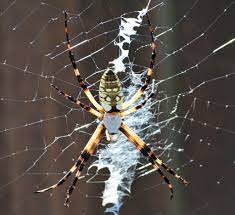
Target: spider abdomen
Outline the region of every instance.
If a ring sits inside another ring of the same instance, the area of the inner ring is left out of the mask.
[[[104,108],[107,111],[111,111],[120,110],[121,105],[123,102],[123,97],[122,86],[120,81],[117,75],[111,70],[108,70],[102,75],[99,88],[99,99],[101,104]]]

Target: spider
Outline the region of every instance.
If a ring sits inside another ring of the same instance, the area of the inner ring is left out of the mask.
[[[151,43],[152,53],[144,84],[140,88],[129,101],[124,102],[121,83],[117,75],[109,68],[105,71],[100,80],[99,95],[100,104],[95,100],[88,87],[83,80],[81,76],[75,60],[74,55],[71,49],[71,45],[68,30],[68,15],[66,11],[64,12],[65,18],[65,31],[69,57],[74,70],[75,75],[80,86],[87,97],[97,110],[94,109],[69,95],[61,90],[53,84],[50,85],[67,99],[74,103],[79,107],[99,118],[100,122],[92,136],[72,167],[67,172],[57,183],[47,188],[36,191],[36,193],[42,193],[54,189],[62,184],[77,170],[75,177],[73,182],[66,192],[65,202],[65,206],[69,207],[69,199],[75,187],[79,177],[86,163],[100,142],[103,134],[106,133],[106,137],[108,141],[116,141],[118,137],[117,134],[120,132],[124,134],[148,160],[157,171],[168,186],[170,190],[170,199],[173,199],[173,188],[168,178],[163,173],[160,167],[164,168],[169,173],[185,185],[188,185],[187,181],[177,174],[161,160],[157,156],[150,147],[148,147],[144,141],[136,134],[123,122],[123,118],[132,113],[142,108],[145,104],[153,95],[152,93],[140,104],[134,107],[128,108],[139,99],[150,83],[156,56],[156,45],[154,39],[154,29],[151,24],[148,14],[145,15],[147,19],[148,24],[151,37]]]

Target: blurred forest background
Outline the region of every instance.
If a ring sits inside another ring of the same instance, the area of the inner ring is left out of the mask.
[[[235,53],[233,44],[214,55],[209,55],[212,51],[234,37],[235,3],[231,1],[200,0],[189,15],[170,33],[160,38],[167,47],[159,43],[159,53],[164,52],[164,47],[171,53],[192,41],[204,31],[222,14],[218,22],[210,28],[206,36],[193,43],[158,66],[159,74],[155,74],[156,79],[173,75],[178,72],[194,65],[206,56],[210,57],[199,66],[198,72],[191,73],[185,77],[176,78],[164,85],[166,91],[175,92],[182,92],[185,86],[194,86],[208,80],[214,80],[197,90],[192,97],[181,101],[179,113],[185,111],[193,97],[199,97],[211,101],[216,101],[207,109],[206,102],[196,103],[194,115],[198,122],[207,122],[212,126],[205,126],[199,123],[192,125],[188,123],[184,124],[184,131],[195,136],[187,140],[182,136],[168,130],[162,130],[162,135],[171,139],[179,148],[183,148],[190,162],[178,172],[190,181],[187,189],[170,177],[175,189],[175,198],[170,201],[168,191],[165,185],[160,186],[161,180],[158,174],[153,174],[137,180],[133,184],[130,197],[126,198],[120,211],[120,215],[189,215],[193,214],[202,215],[234,214],[235,208],[234,202],[235,196],[235,147],[234,143],[235,121],[234,77],[235,63],[234,59]],[[7,0],[1,0],[0,5],[0,63],[0,98],[5,98],[0,101],[0,168],[1,172],[0,183],[0,204],[1,214],[6,215],[14,214],[21,215],[61,214],[94,215],[104,214],[104,209],[101,204],[102,200],[97,197],[102,195],[103,185],[87,184],[85,180],[80,181],[78,187],[73,194],[70,208],[63,207],[65,192],[68,184],[54,191],[52,197],[48,194],[34,195],[34,191],[56,181],[58,175],[53,175],[49,177],[44,174],[27,174],[21,175],[38,157],[43,152],[35,150],[25,152],[25,147],[40,148],[53,141],[54,137],[63,135],[69,130],[66,125],[64,116],[66,112],[66,108],[49,99],[35,102],[19,102],[33,100],[36,92],[38,97],[49,96],[51,92],[57,100],[65,104],[69,103],[52,91],[47,79],[42,80],[23,71],[27,64],[27,70],[39,75],[55,74],[62,66],[70,63],[67,54],[62,55],[52,61],[44,55],[65,39],[64,33],[63,10],[76,14],[88,7],[91,1],[45,1],[49,4],[61,9],[61,11],[40,4],[35,0],[16,0],[8,10],[3,12],[12,3]],[[72,37],[79,33],[79,29],[86,31],[102,21],[117,17],[126,12],[140,10],[148,4],[146,0],[140,1],[134,0],[126,1],[96,0],[94,5],[84,12],[81,16],[82,22],[71,22],[70,28]],[[149,13],[152,23],[157,26],[174,25],[198,1],[192,0],[186,0],[174,1],[164,1],[165,6]],[[55,147],[47,152],[46,159],[40,157],[40,165],[36,164],[29,172],[41,173],[46,172],[50,167],[50,172],[61,172],[71,167],[71,154],[67,153],[55,163],[53,159],[61,152]],[[65,83],[58,83],[61,88],[76,96],[76,80],[70,71],[59,76]],[[109,39],[107,35],[100,40],[83,46],[74,52],[77,58],[87,55],[98,49],[100,43],[106,43]],[[109,48],[94,58],[100,68],[105,68],[108,64],[118,53]],[[74,156],[82,150],[90,136],[82,133],[73,139],[80,143],[72,146],[70,151]],[[89,58],[79,63],[79,67],[84,77],[91,75],[95,69],[94,60]],[[79,119],[79,124],[91,122],[95,119],[88,114],[78,111],[69,116],[72,121],[70,125]],[[32,47],[29,43],[48,21],[51,17],[59,17],[59,19],[51,22]],[[175,169],[185,162],[179,154],[173,154],[171,166]],[[45,118],[58,117],[57,119],[17,129],[18,126]],[[138,59],[140,65],[148,65],[150,51],[146,50]],[[70,143],[70,138],[65,138],[56,143],[65,146]],[[101,77],[97,75],[89,79],[90,84],[96,82]],[[88,36],[91,38],[103,32],[99,30]],[[110,29],[117,26],[120,20],[111,23]],[[95,126],[90,126],[87,133],[94,131]],[[231,74],[226,78],[222,78],[215,81],[216,77],[223,77],[227,74]],[[232,3],[229,9],[224,15],[223,11]],[[17,128],[5,132],[5,128]],[[12,66],[4,66],[5,59],[7,64]],[[74,84],[66,86],[66,82]],[[157,5],[157,0],[151,2]],[[60,50],[66,50],[64,45]],[[93,197],[86,198],[86,194]],[[223,129],[216,129],[217,126]]]

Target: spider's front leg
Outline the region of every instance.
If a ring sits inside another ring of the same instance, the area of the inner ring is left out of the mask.
[[[159,167],[163,167],[166,171],[173,175],[176,179],[180,180],[185,185],[189,184],[188,183],[187,181],[177,174],[162,161],[157,156],[144,142],[141,138],[132,131],[131,130],[128,126],[123,123],[122,124],[119,130],[133,143],[134,143],[138,150],[140,150],[143,155],[148,158],[150,162],[153,166],[158,172],[162,178],[168,185],[168,186],[171,191],[171,199],[173,196],[173,189],[171,184],[169,180],[163,173]]]
[[[37,191],[36,192],[36,193],[40,193],[48,191],[54,189],[59,186],[63,184],[70,175],[78,168],[75,178],[72,184],[69,188],[66,195],[65,206],[68,206],[69,198],[75,188],[76,183],[85,165],[89,158],[93,153],[100,141],[102,137],[102,135],[104,131],[104,126],[103,124],[99,124],[97,128],[93,134],[85,147],[75,163],[65,175],[55,184],[47,188]]]

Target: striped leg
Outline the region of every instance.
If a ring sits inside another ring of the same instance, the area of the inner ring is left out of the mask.
[[[66,194],[64,205],[67,207],[69,207],[69,200],[70,196],[75,188],[76,184],[78,180],[82,170],[83,170],[84,166],[84,164],[83,164],[81,165],[80,166],[78,171],[77,171],[73,182],[67,191]]]
[[[159,167],[163,167],[166,171],[173,175],[176,179],[180,180],[185,185],[187,185],[189,183],[177,174],[170,168],[159,159],[156,155],[144,142],[141,138],[132,131],[131,130],[128,126],[123,123],[120,128],[120,131],[125,135],[126,135],[129,140],[134,143],[138,150],[140,150],[145,157],[148,157],[149,160],[153,166],[158,172],[166,183],[167,183],[169,188],[171,191],[171,199],[173,196],[173,189],[171,184],[167,177],[165,177]]]
[[[71,46],[71,45],[68,32],[68,16],[66,11],[64,12],[65,16],[65,31],[66,35],[67,45],[69,52],[69,57],[74,70],[74,72],[76,76],[79,83],[79,84],[90,101],[100,112],[104,112],[104,110],[102,106],[96,101],[85,83],[81,77],[78,67],[77,67],[73,52],[72,53]]]
[[[104,126],[101,124],[100,124],[95,131],[87,144],[75,163],[65,175],[55,184],[47,188],[40,190],[36,191],[36,193],[40,193],[48,191],[54,189],[59,186],[63,184],[72,173],[78,168],[80,168],[79,169],[75,177],[76,180],[78,180],[78,178],[86,162],[93,153],[96,147],[99,143],[101,139],[104,130]]]
[[[67,99],[74,103],[83,109],[92,114],[98,117],[98,118],[102,118],[103,116],[102,114],[90,107],[83,103],[78,100],[75,99],[71,96],[61,90],[56,86],[53,84],[50,85],[54,88],[62,95]]]
[[[127,115],[128,115],[135,112],[143,107],[150,98],[153,98],[151,97],[155,94],[151,93],[142,103],[136,106],[125,111],[121,112],[121,116],[124,117]]]
[[[146,76],[144,85],[138,90],[130,100],[122,104],[122,109],[124,110],[126,109],[136,101],[137,101],[144,92],[148,86],[151,80],[151,78],[153,74],[153,69],[155,61],[156,55],[156,45],[154,40],[154,36],[153,31],[154,33],[154,28],[152,26],[147,13],[146,12],[147,22],[148,20],[149,29],[151,37],[151,46],[152,50],[150,62],[149,67],[147,70],[147,74]]]

